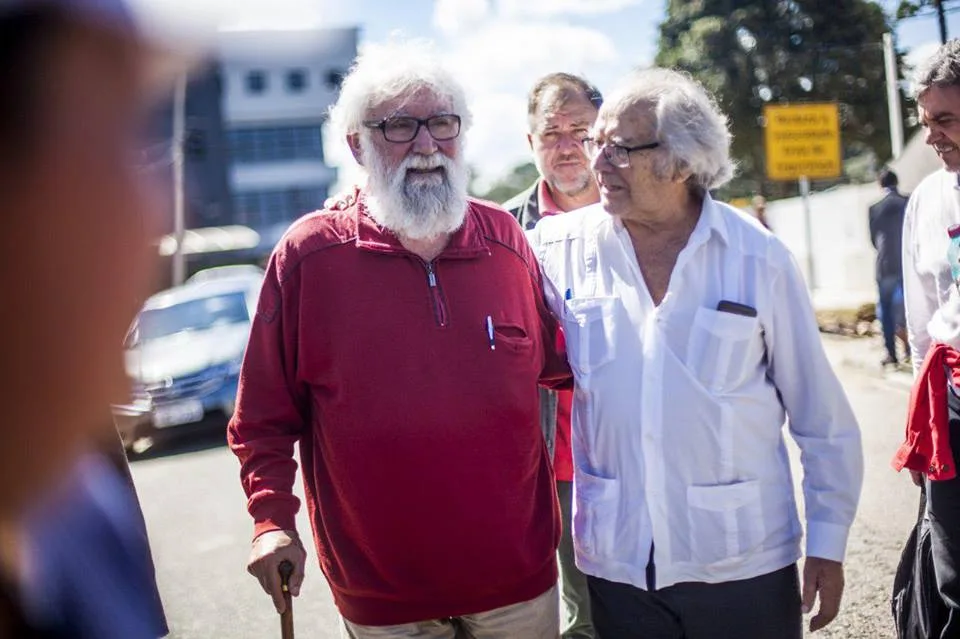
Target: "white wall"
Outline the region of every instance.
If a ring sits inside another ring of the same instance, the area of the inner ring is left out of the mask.
[[[875,264],[875,252],[870,241],[868,221],[868,207],[883,197],[882,190],[875,184],[845,186],[810,195],[810,203],[813,252],[816,287],[813,291],[814,303],[819,308],[851,308],[876,301]],[[768,203],[767,216],[772,230],[792,250],[809,284],[808,255],[802,201],[799,197]]]
[[[282,121],[321,122],[325,117],[328,107],[336,99],[336,87],[329,84],[327,77],[330,72],[346,73],[356,54],[357,36],[356,28],[300,31],[225,31],[220,34],[219,46],[223,72],[224,117],[228,125],[248,124],[253,125]],[[307,86],[301,93],[291,93],[286,87],[286,75],[288,71],[300,69],[307,71]],[[267,79],[265,92],[257,94],[247,91],[247,74],[254,70],[264,72]]]
[[[335,180],[337,171],[321,162],[307,161],[291,161],[251,164],[235,164],[230,169],[230,179],[235,188],[240,191],[261,190],[277,190],[285,188],[291,185],[304,186],[327,186]]]

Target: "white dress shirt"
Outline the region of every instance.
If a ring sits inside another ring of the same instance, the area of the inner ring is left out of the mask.
[[[933,342],[942,342],[960,350],[960,295],[954,282],[947,256],[950,242],[947,232],[949,227],[960,223],[960,191],[957,174],[940,170],[925,179],[912,194],[907,206],[904,224],[903,243],[904,300],[913,367],[916,374]]]
[[[750,217],[707,197],[698,224],[678,258],[663,302],[655,307],[642,276],[626,228],[598,205],[542,220],[529,236],[553,290],[552,306],[564,325],[570,362],[576,378],[573,424],[575,479],[574,534],[578,566],[587,574],[647,588],[645,572],[653,542],[657,588],[687,581],[714,583],[755,577],[787,566],[800,558],[801,529],[782,429],[788,414],[791,433],[801,448],[807,521],[807,555],[842,561],[860,493],[863,464],[859,429],[843,391],[826,358],[804,281],[786,247]],[[721,299],[747,305],[757,310],[756,318],[716,310]]]

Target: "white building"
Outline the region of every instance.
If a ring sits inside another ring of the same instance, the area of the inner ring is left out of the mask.
[[[325,164],[321,126],[326,119],[329,106],[335,101],[339,84],[356,56],[358,35],[356,27],[294,31],[224,31],[219,34],[219,58],[222,87],[223,124],[230,153],[229,181],[233,196],[234,222],[254,228],[262,234],[264,243],[271,246],[290,222],[303,214],[320,208],[336,178],[336,170]]]

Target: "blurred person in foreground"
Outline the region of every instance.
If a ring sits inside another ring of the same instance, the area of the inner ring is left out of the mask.
[[[876,269],[876,278],[879,296],[879,307],[884,344],[887,354],[880,364],[885,365],[898,365],[896,338],[904,325],[902,251],[902,236],[907,198],[898,191],[898,177],[891,169],[883,169],[877,181],[885,193],[884,198],[869,207],[869,225],[871,241],[877,252]]]
[[[581,77],[565,73],[552,73],[536,81],[528,97],[528,139],[540,176],[530,187],[504,204],[525,230],[533,229],[541,218],[580,208],[599,201],[599,191],[582,143],[594,121],[602,101],[600,92]],[[572,536],[573,471],[571,441],[571,412],[573,392],[569,390],[556,391],[540,389],[540,410],[541,426],[552,449],[558,499],[560,504],[562,533],[558,553],[561,576],[561,595],[565,612],[562,630],[563,639],[592,639],[595,635],[590,618],[589,595],[586,578],[576,567]]]
[[[915,378],[905,440],[895,456],[894,468],[909,468],[916,483],[925,485],[936,586],[949,614],[939,638],[960,637],[960,480],[955,472],[960,459],[960,333],[960,266],[958,246],[960,235],[960,161],[960,39],[943,44],[933,56],[918,68],[914,84],[920,123],[926,134],[925,140],[938,155],[944,167],[923,180],[909,198],[903,230],[903,277],[906,320]]]
[[[703,87],[685,75],[660,68],[636,72],[604,103],[585,145],[600,187],[600,204],[542,220],[530,235],[545,275],[563,295],[550,300],[562,322],[576,385],[573,408],[574,536],[578,567],[588,575],[594,624],[600,639],[801,639],[803,611],[812,611],[819,593],[819,608],[810,629],[821,629],[838,614],[844,583],[842,563],[859,496],[863,470],[859,429],[845,395],[825,356],[806,286],[787,248],[745,213],[712,199],[709,193],[733,175],[726,118]],[[803,464],[807,548],[801,589],[797,568],[803,536],[782,429],[787,418]]]
[[[301,218],[288,230],[271,257],[241,374],[236,412],[227,431],[230,446],[240,459],[242,480],[255,529],[249,568],[281,612],[284,608],[277,567],[285,559],[295,564],[290,590],[297,596],[304,576],[305,554],[296,526],[294,444],[299,444],[307,508],[320,563],[342,617],[341,636],[357,639],[405,637],[500,639],[554,639],[560,634],[556,552],[560,529],[551,463],[538,420],[537,383],[570,383],[569,368],[555,346],[558,326],[545,306],[539,269],[520,227],[504,209],[468,198],[463,143],[472,118],[461,86],[427,47],[413,41],[368,48],[347,76],[330,118],[367,174],[367,185],[348,203]]]
[[[120,2],[68,0],[0,2],[0,80],[6,90],[0,108],[0,177],[7,230],[0,238],[0,295],[5,301],[0,319],[0,404],[5,409],[0,446],[0,637],[155,637],[166,632],[156,596],[148,547],[132,488],[96,450],[102,441],[116,443],[116,433],[106,416],[110,403],[124,400],[128,391],[120,343],[146,289],[148,249],[144,220],[149,220],[148,199],[132,159],[138,150],[141,119],[166,67],[159,50],[137,31],[129,13]]]

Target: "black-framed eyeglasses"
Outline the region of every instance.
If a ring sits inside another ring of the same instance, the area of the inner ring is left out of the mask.
[[[378,121],[365,121],[364,126],[373,129],[378,129],[383,133],[385,140],[396,143],[405,143],[410,142],[416,138],[422,126],[426,126],[429,133],[437,141],[446,141],[454,139],[459,135],[461,127],[461,117],[454,114],[438,114],[425,119],[416,118],[407,116],[396,116],[388,117]]]
[[[587,137],[582,140],[583,147],[586,153],[591,160],[596,157],[598,153],[602,152],[607,161],[617,168],[628,168],[630,165],[630,153],[658,148],[661,142],[655,142],[634,146],[627,146],[616,144],[606,144],[602,145],[592,138]]]

